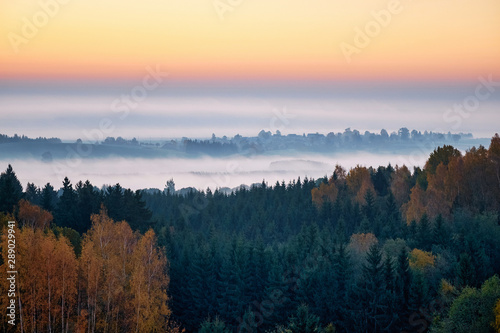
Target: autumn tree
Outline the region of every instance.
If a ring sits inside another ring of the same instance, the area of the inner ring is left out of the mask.
[[[29,227],[31,228],[43,230],[49,226],[53,219],[52,214],[47,211],[42,209],[38,206],[33,205],[29,202],[23,199],[19,203],[19,207],[18,218],[21,226]]]
[[[407,167],[404,164],[402,167],[396,166],[393,174],[391,183],[390,188],[398,207],[400,207],[404,204],[410,199],[411,183],[411,173]]]
[[[497,330],[497,332],[500,332],[500,300],[499,298],[496,304],[494,309],[495,321],[493,327],[494,325],[495,330]]]
[[[467,151],[463,159],[464,161],[464,175],[463,182],[464,186],[463,197],[463,202],[465,206],[474,211],[482,212],[489,210],[496,209],[498,199],[495,197],[497,186],[491,186],[491,184],[497,184],[496,173],[492,162],[490,161],[488,152],[482,145],[478,148],[474,147]]]
[[[80,268],[82,273],[82,279],[86,295],[85,314],[82,319],[82,326],[86,326],[90,332],[108,332],[120,330],[143,332],[149,332],[168,329],[170,311],[167,305],[168,298],[166,292],[169,280],[166,270],[167,262],[162,250],[157,247],[156,238],[153,231],[149,231],[143,236],[133,232],[128,224],[124,221],[116,223],[109,217],[104,207],[99,214],[91,215],[92,226],[83,240]]]
[[[426,212],[427,198],[425,194],[425,190],[422,189],[420,185],[417,184],[412,188],[410,197],[410,201],[403,205],[402,209],[403,209],[406,219],[408,225],[412,221],[419,221]]]
[[[123,259],[120,258],[120,249],[118,241],[118,237],[119,233],[113,220],[107,216],[105,210],[102,210],[100,214],[92,216],[92,226],[83,241],[82,248],[82,255],[80,261],[81,271],[87,298],[86,303],[86,310],[88,313],[88,327],[90,332],[100,331],[107,332],[114,328],[121,327],[127,327],[123,317],[119,319],[118,314],[125,310],[121,308],[127,306],[128,302],[124,300],[123,295],[126,281],[120,281],[120,277],[122,273],[122,265]],[[131,259],[130,255],[125,258],[126,262]],[[125,275],[131,274],[129,270]]]
[[[352,169],[346,177],[346,182],[351,193],[355,196],[356,200],[359,204],[366,204],[365,198],[367,191],[372,191],[370,192],[375,193],[369,170],[365,167],[359,166],[359,165]]]
[[[18,297],[20,326],[27,331],[67,332],[72,330],[74,310],[76,302],[77,262],[72,248],[66,238],[61,236],[57,239],[50,230],[33,229],[32,227],[26,226],[16,232],[17,249],[16,266],[18,273]]]
[[[449,162],[452,158],[461,157],[461,152],[450,145],[444,145],[443,147],[439,147],[434,150],[431,154],[425,165],[425,169],[428,173],[433,174],[435,173],[437,168],[439,164],[444,164],[442,165],[447,166]]]
[[[311,192],[313,202],[315,203],[317,207],[321,207],[324,202],[328,202],[333,203],[337,200],[338,190],[335,184],[333,177],[331,177],[327,184],[321,183],[319,187],[313,188]]]
[[[170,315],[170,311],[167,305],[168,298],[167,291],[169,280],[167,273],[167,259],[157,246],[155,233],[150,229],[138,242],[133,254],[133,265],[130,282],[132,297],[132,302],[134,310],[133,317],[133,327],[136,332],[152,332],[165,330]]]

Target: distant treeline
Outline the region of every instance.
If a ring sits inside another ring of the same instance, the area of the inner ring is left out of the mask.
[[[34,139],[26,136],[25,135],[19,136],[15,134],[11,137],[7,135],[3,134],[0,134],[0,144],[5,143],[27,142],[33,142],[54,143],[61,143],[61,140],[58,138],[51,138],[39,137]]]
[[[184,138],[177,140],[150,142],[152,141],[142,142],[134,138],[129,140],[122,137],[108,137],[98,143],[100,145],[116,147],[140,147],[147,148],[151,152],[161,155],[173,151],[195,155],[204,154],[214,156],[225,156],[235,154],[253,155],[268,152],[276,152],[286,150],[294,150],[312,152],[327,152],[374,149],[381,151],[390,151],[420,147],[427,149],[446,144],[455,144],[462,139],[471,139],[473,134],[454,134],[450,133],[422,132],[405,128],[390,133],[383,129],[378,133],[366,131],[362,133],[354,129],[347,128],[344,132],[331,132],[326,135],[318,133],[282,135],[278,129],[275,133],[263,130],[256,136],[250,137],[244,137],[238,134],[231,138],[225,136],[217,137],[214,133],[211,138],[206,140]],[[0,143],[15,142],[40,142],[61,143],[59,138],[43,138],[31,139],[25,136],[18,136],[17,134],[12,137],[0,134]],[[74,143],[78,145],[84,144],[83,140],[79,139]]]
[[[349,128],[342,133],[331,132],[326,135],[319,133],[312,133],[299,135],[295,134],[282,135],[278,129],[275,133],[263,130],[255,137],[244,137],[238,134],[232,138],[218,137],[213,133],[211,140],[195,140],[184,138],[180,141],[172,140],[163,144],[162,148],[166,149],[182,151],[189,153],[203,153],[211,155],[227,155],[236,153],[251,154],[258,154],[266,151],[295,150],[322,152],[349,150],[378,149],[384,150],[396,148],[407,148],[413,146],[436,146],[447,143],[451,144],[459,142],[463,138],[472,138],[472,134],[460,134],[428,132],[422,132],[415,130],[411,131],[403,127],[396,132],[388,133],[384,128],[378,134],[367,131],[363,133]]]

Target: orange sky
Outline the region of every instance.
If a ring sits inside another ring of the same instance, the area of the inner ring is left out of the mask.
[[[342,0],[243,0],[220,17],[213,4],[228,4],[229,0],[144,0],[140,1],[120,0],[19,0],[0,2],[0,69],[0,78],[12,79],[17,78],[114,78],[143,76],[145,67],[158,65],[170,73],[172,78],[191,79],[263,79],[404,80],[446,80],[455,79],[474,80],[481,75],[500,76],[500,2],[496,0],[395,0],[395,5],[388,1]],[[369,46],[359,48],[348,63],[340,45],[355,46],[356,28],[363,30],[375,21],[372,12],[385,11],[396,5],[398,12],[392,14],[387,23],[369,37]],[[26,24],[38,24],[37,32],[29,31]]]

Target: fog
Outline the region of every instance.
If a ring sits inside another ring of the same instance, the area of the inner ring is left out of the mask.
[[[183,138],[210,138],[214,132],[218,137],[236,135],[255,136],[262,130],[287,134],[343,132],[347,128],[378,133],[383,129],[392,132],[404,127],[421,131],[471,133],[477,138],[490,138],[499,131],[500,115],[500,90],[496,88],[487,99],[483,99],[469,112],[457,112],[453,108],[475,94],[478,82],[456,85],[439,86],[430,84],[406,85],[375,83],[295,84],[271,85],[261,82],[252,86],[224,86],[168,83],[124,108],[120,98],[129,95],[138,82],[128,82],[112,89],[93,84],[74,87],[69,84],[3,84],[0,80],[0,133],[10,135],[26,135],[30,137],[58,137],[69,142],[80,138],[85,142],[102,141],[108,136],[130,139],[134,137],[143,142]],[[0,166],[4,170],[10,162],[24,186],[30,181],[42,187],[48,181],[58,188],[66,175],[73,183],[88,179],[96,186],[119,183],[132,189],[153,188],[162,189],[168,179],[173,178],[177,188],[194,187],[199,189],[229,187],[260,182],[265,179],[270,185],[283,180],[287,182],[300,176],[316,178],[331,174],[337,162],[348,169],[358,164],[367,166],[396,165],[423,166],[433,147],[408,152],[404,155],[361,152],[334,155],[320,154],[257,155],[251,158],[240,156],[225,158],[180,158],[158,159],[91,158],[83,160],[58,160],[48,163],[35,160],[0,157]]]
[[[118,183],[125,187],[133,189],[155,188],[163,189],[167,180],[173,178],[177,189],[188,187],[194,187],[198,189],[234,188],[242,184],[250,185],[264,180],[270,185],[283,180],[287,183],[294,179],[307,177],[316,179],[333,173],[335,165],[339,164],[348,169],[358,165],[379,167],[380,165],[387,166],[390,162],[393,166],[402,164],[423,166],[431,151],[416,150],[405,155],[387,154],[374,154],[366,152],[332,155],[307,154],[280,156],[261,155],[249,157],[239,156],[234,156],[227,158],[217,158],[205,157],[201,158],[151,159],[142,158],[136,159],[113,158],[74,160],[54,160],[51,164],[32,159],[0,160],[0,166],[4,171],[10,162],[24,188],[29,181],[41,187],[49,181],[56,188],[61,187],[62,181],[66,175],[74,184],[80,180],[84,181],[88,179],[94,186],[111,185]]]
[[[391,132],[403,127],[422,131],[472,133],[476,137],[490,137],[497,131],[500,120],[500,89],[495,90],[467,111],[454,110],[455,105],[464,105],[474,95],[477,82],[461,85],[438,86],[430,84],[426,86],[394,85],[379,83],[320,85],[305,84],[280,88],[264,85],[245,87],[181,87],[171,84],[151,92],[146,96],[134,99],[132,95],[133,83],[119,89],[83,87],[54,87],[40,84],[34,88],[13,85],[4,87],[0,83],[0,133],[11,135],[16,133],[34,137],[59,137],[65,140],[88,139],[85,134],[99,129],[102,120],[111,121],[110,130],[103,135],[118,137],[145,139],[162,139],[188,137],[195,138],[209,138],[214,132],[217,136],[256,135],[262,129],[274,132],[279,129],[283,134],[289,134],[341,132],[348,128],[378,132],[383,128]],[[123,103],[127,96],[133,102]]]

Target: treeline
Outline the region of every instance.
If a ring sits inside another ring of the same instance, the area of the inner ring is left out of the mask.
[[[15,211],[16,204],[23,198],[47,211],[52,213],[55,222],[58,226],[71,228],[82,234],[91,227],[91,215],[99,213],[101,205],[105,206],[110,217],[117,221],[126,220],[134,230],[145,231],[152,226],[151,213],[146,207],[141,191],[134,191],[122,188],[119,184],[111,186],[105,186],[101,189],[96,188],[88,180],[84,182],[79,181],[74,187],[66,176],[61,187],[57,192],[49,182],[42,189],[29,182],[24,193],[21,185],[16,176],[10,164],[7,169],[0,177],[0,211],[11,213]]]
[[[4,134],[0,134],[0,144],[5,143],[27,142],[33,142],[54,143],[61,143],[61,140],[58,138],[51,138],[39,137],[34,139],[28,137],[24,135],[19,136],[18,134],[14,134],[13,136],[9,136]]]
[[[89,183],[78,183],[75,190],[66,178],[58,195],[30,185],[23,193],[10,166],[0,177],[0,208],[12,212],[26,228],[47,228],[50,212],[55,218],[54,237],[67,237],[79,260],[84,257],[86,241],[80,242],[78,230],[83,233],[89,228],[92,215],[103,203],[108,209],[108,215],[121,214],[115,220],[130,219],[133,230],[145,231],[152,226],[169,262],[169,297],[160,301],[172,311],[169,320],[177,322],[189,332],[453,332],[497,332],[500,328],[500,219],[500,137],[496,134],[488,148],[472,148],[464,154],[450,146],[440,147],[431,154],[425,166],[411,171],[405,166],[370,168],[358,166],[348,171],[337,165],[330,177],[279,182],[271,186],[264,182],[249,189],[242,188],[230,194],[209,190],[178,195],[171,191],[133,192],[116,185],[99,191]],[[114,316],[117,327],[122,325],[119,318],[126,317],[119,298],[112,298],[107,307],[91,308],[95,316]],[[35,203],[49,211],[35,214],[37,223],[23,217],[24,205],[36,210]],[[8,201],[12,193],[31,202]],[[64,216],[62,207],[73,208],[72,217]],[[76,302],[73,311],[81,317],[83,307],[79,309]],[[130,323],[123,323],[122,331],[128,331]],[[52,197],[51,205],[46,205],[47,197]]]
[[[189,154],[206,154],[214,156],[223,155],[229,155],[234,154],[238,152],[238,148],[236,144],[232,143],[222,142],[217,142],[209,140],[196,140],[187,139],[182,142],[183,143],[184,151]],[[163,147],[166,148],[170,146],[168,145]]]

